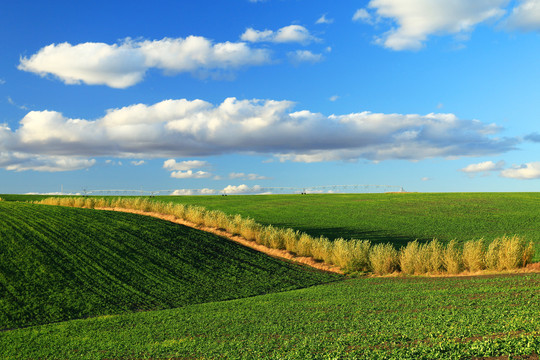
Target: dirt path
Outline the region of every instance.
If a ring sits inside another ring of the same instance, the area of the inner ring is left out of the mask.
[[[123,212],[149,216],[194,228],[202,231],[209,232],[228,239],[273,257],[284,259],[299,263],[321,270],[341,274],[344,272],[339,268],[322,262],[316,261],[311,257],[302,257],[296,256],[285,250],[273,249],[257,243],[253,241],[250,241],[241,236],[235,235],[225,231],[210,227],[202,226],[197,226],[196,224],[180,219],[179,219],[172,215],[165,215],[153,212],[146,212],[138,210],[119,208],[94,208],[97,210],[103,210]]]

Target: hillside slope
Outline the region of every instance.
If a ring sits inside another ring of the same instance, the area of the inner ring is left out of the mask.
[[[320,272],[277,260],[214,235],[157,219],[130,214],[18,203],[0,202],[0,329],[12,328],[108,314],[171,308],[191,304],[239,298],[304,287],[336,279],[340,276]]]
[[[228,301],[192,305],[176,309],[95,318],[0,332],[0,358],[5,359],[162,359],[509,359],[537,359],[540,352],[540,274],[477,277],[417,278],[359,278],[297,290]]]
[[[336,194],[280,195],[262,196],[258,195],[218,196],[168,196],[156,197],[157,200],[168,202],[172,201],[202,206],[211,210],[220,210],[228,214],[239,214],[245,217],[250,217],[262,224],[295,229],[317,237],[322,235],[332,240],[341,237],[348,239],[366,239],[376,243],[392,243],[399,247],[417,239],[427,241],[436,238],[445,243],[453,239],[459,242],[482,238],[489,242],[498,237],[506,235],[518,235],[529,241],[533,240],[539,249],[540,247],[540,193],[406,193],[402,194]],[[540,252],[535,259],[540,261]]]

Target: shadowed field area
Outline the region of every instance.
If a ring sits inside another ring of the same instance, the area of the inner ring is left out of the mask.
[[[399,193],[397,194],[324,194],[263,196],[259,195],[225,196],[178,196],[156,197],[157,200],[170,201],[203,206],[209,209],[218,209],[230,214],[240,214],[244,217],[254,218],[257,222],[282,227],[289,227],[309,234],[316,237],[321,235],[333,239],[342,237],[346,239],[366,239],[376,243],[390,242],[399,247],[415,240],[427,241],[436,238],[445,243],[455,238],[459,242],[483,238],[488,242],[498,237],[518,235],[529,241],[533,240],[540,249],[540,193]],[[540,260],[540,254],[536,254],[535,260]]]
[[[143,216],[121,213],[7,202],[0,202],[0,329],[12,328],[101,315],[179,307],[190,304],[232,299],[298,288],[335,280],[341,277],[280,261],[217,236],[179,225]]]

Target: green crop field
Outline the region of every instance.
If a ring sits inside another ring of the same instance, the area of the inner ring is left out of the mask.
[[[454,239],[461,241],[484,238],[487,242],[504,235],[518,235],[535,242],[537,249],[540,249],[540,193],[438,193],[432,194],[406,193],[404,194],[339,194],[224,196],[179,196],[155,197],[159,200],[201,205],[209,209],[218,209],[230,214],[240,214],[246,217],[252,217],[259,223],[291,228],[305,232],[313,236],[325,236],[331,239],[342,237],[346,239],[367,239],[373,242],[391,242],[398,247],[416,239],[429,240],[436,238],[444,242]],[[536,260],[540,260],[540,252],[537,251]]]
[[[540,273],[435,278],[412,276],[351,278],[319,272],[279,261],[218,237],[168,222],[132,214],[11,202],[42,199],[0,195],[5,201],[0,201],[0,358],[7,359],[422,359],[538,359],[540,349]],[[317,236],[369,239],[375,242],[391,242],[398,246],[414,239],[466,240],[516,234],[539,244],[540,194],[389,194],[169,197],[158,198],[196,205],[253,218],[260,223],[293,228]]]
[[[100,315],[178,307],[189,304],[239,298],[302,287],[334,280],[339,276],[314,271],[277,260],[214,235],[157,219],[130,214],[7,202],[3,201],[0,205],[0,330],[4,329]]]
[[[503,355],[524,355],[515,359],[538,359],[540,347],[540,274],[469,278],[368,278],[352,279],[309,288],[230,301],[192,305],[176,309],[71,321],[0,333],[1,355],[3,359],[39,358],[116,359],[362,359],[497,359]]]

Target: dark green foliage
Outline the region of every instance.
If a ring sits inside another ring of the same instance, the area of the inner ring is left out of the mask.
[[[224,302],[193,305],[177,309],[80,320],[0,333],[0,344],[5,344],[0,356],[4,359],[72,358],[95,359],[112,358],[132,359],[149,358],[158,359],[436,359],[466,359],[523,355],[522,360],[540,352],[540,274],[506,276],[441,278],[359,278],[298,290]]]
[[[39,201],[44,199],[50,197],[50,195],[32,195],[12,194],[0,194],[0,198],[4,200],[5,201],[19,201],[24,202]]]
[[[99,315],[170,308],[199,303],[239,298],[308,286],[337,279],[337,275],[323,273],[277,260],[217,236],[157,219],[131,214],[28,204],[2,201],[0,205],[0,330]]]

